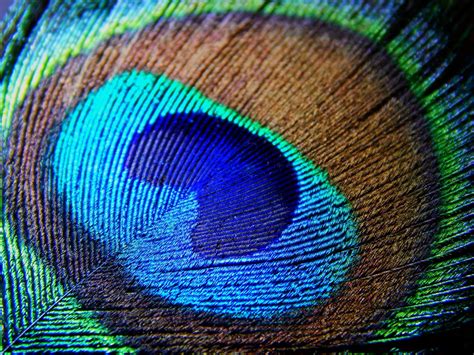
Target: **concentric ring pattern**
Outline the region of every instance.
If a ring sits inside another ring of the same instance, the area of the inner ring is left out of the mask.
[[[467,327],[472,320],[469,311],[472,300],[472,108],[472,70],[457,38],[467,38],[461,10],[437,1],[430,3],[387,1],[178,2],[109,0],[58,1],[18,1],[2,25],[1,97],[2,127],[2,205],[3,349],[7,351],[235,351],[344,348],[397,342]],[[457,24],[446,31],[446,18]]]

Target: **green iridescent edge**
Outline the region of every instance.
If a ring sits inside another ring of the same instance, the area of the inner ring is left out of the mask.
[[[376,334],[382,337],[371,342],[384,342],[409,338],[415,335],[420,335],[425,331],[438,329],[444,325],[434,319],[434,316],[442,316],[444,307],[451,301],[457,299],[445,290],[453,288],[454,282],[450,284],[454,279],[460,287],[464,286],[463,281],[458,280],[458,275],[466,274],[469,269],[469,264],[464,257],[451,259],[444,261],[439,259],[454,251],[466,242],[453,240],[469,230],[469,225],[461,220],[453,211],[461,210],[465,203],[464,196],[472,188],[467,178],[455,180],[463,168],[461,157],[458,153],[462,148],[456,123],[463,116],[459,115],[451,116],[449,107],[453,102],[452,97],[446,98],[446,92],[461,79],[453,77],[453,81],[427,95],[426,92],[432,82],[432,76],[420,79],[419,75],[422,71],[422,65],[415,60],[419,57],[408,42],[403,42],[395,39],[385,48],[403,71],[409,82],[411,90],[422,104],[429,124],[433,147],[437,160],[441,183],[440,194],[441,203],[439,207],[440,220],[437,232],[433,239],[432,246],[429,257],[432,261],[423,275],[418,281],[418,286],[416,292],[406,300],[406,305],[395,311],[392,317],[385,321],[385,327],[377,330]],[[467,105],[472,103],[472,98],[463,88],[455,93],[455,97],[464,98]],[[435,37],[440,35],[431,32]],[[449,309],[446,314],[453,313]],[[412,31],[416,32],[417,28]]]
[[[131,348],[124,347],[121,337],[111,335],[107,328],[96,319],[93,311],[82,309],[76,299],[65,290],[55,275],[37,255],[34,249],[23,243],[9,233],[9,229],[5,228],[5,237],[10,241],[9,245],[14,245],[10,250],[10,272],[5,275],[12,273],[18,276],[5,283],[7,293],[11,288],[26,287],[28,292],[22,293],[16,293],[18,303],[34,303],[39,294],[50,292],[55,300],[53,304],[47,305],[47,309],[39,310],[34,307],[30,307],[29,312],[34,312],[35,323],[22,325],[25,327],[17,338],[22,337],[22,341],[18,344],[14,344],[12,349],[7,350],[23,351],[30,350],[36,351],[45,350],[54,350],[55,344],[45,339],[45,334],[62,334],[62,343],[68,343],[68,350],[79,350],[83,351],[94,350],[112,351],[122,353],[129,353],[135,351]],[[14,308],[15,313],[14,318],[22,319],[21,309]],[[83,337],[80,342],[77,334],[77,329],[81,330]],[[35,275],[43,275],[43,278],[35,278]],[[6,299],[5,301],[11,304],[12,300]],[[10,344],[16,340],[11,339]],[[29,336],[24,336],[27,331]]]
[[[4,80],[1,84],[0,109],[2,113],[2,129],[4,138],[8,137],[14,110],[22,103],[28,92],[37,87],[42,80],[52,75],[55,70],[71,58],[89,51],[108,38],[130,31],[139,29],[162,18],[183,17],[191,14],[222,13],[241,11],[253,13],[259,11],[263,13],[316,19],[344,27],[362,35],[376,42],[384,36],[386,18],[370,18],[349,6],[343,6],[343,11],[337,6],[322,4],[318,7],[308,3],[302,4],[296,1],[282,5],[273,5],[263,6],[263,1],[242,1],[238,3],[226,3],[218,1],[210,1],[205,4],[197,3],[158,4],[154,9],[145,8],[124,12],[115,17],[111,16],[105,24],[95,19],[97,24],[85,29],[81,28],[81,36],[74,38],[74,42],[59,51],[56,47],[53,55],[41,54],[32,58],[32,64],[15,67],[9,80]],[[449,109],[446,102],[435,101],[442,93],[442,89],[426,97],[425,90],[429,85],[431,76],[420,82],[415,82],[422,66],[413,55],[410,42],[398,42],[394,40],[385,48],[406,75],[413,91],[424,107],[430,127],[441,175],[442,212],[448,212],[461,206],[463,190],[469,186],[467,181],[450,183],[449,177],[461,170],[462,164],[459,158],[455,154],[459,148],[449,115]],[[415,335],[418,323],[405,320],[413,314],[405,310],[405,306],[387,322],[385,327],[375,333],[383,338],[374,341],[383,341]],[[408,301],[408,306],[413,306],[425,303],[431,292],[423,292],[423,285],[428,285],[437,280],[449,280],[453,277],[450,272],[445,272],[442,263],[436,263],[428,269],[425,275],[419,282],[420,288]],[[448,251],[438,246],[453,236],[463,233],[466,227],[453,216],[443,219],[433,245],[432,256],[435,257]],[[9,236],[14,246],[16,255],[34,255],[34,251],[23,245],[18,244],[17,238]],[[6,251],[2,241],[1,251],[5,270],[9,268],[5,264]],[[13,92],[9,92],[8,85],[10,81],[22,83],[15,86]],[[52,12],[62,10],[53,7]],[[19,75],[23,80],[15,80]]]

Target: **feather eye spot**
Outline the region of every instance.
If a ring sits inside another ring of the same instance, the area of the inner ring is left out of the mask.
[[[272,318],[318,304],[336,292],[355,257],[357,241],[356,224],[347,200],[327,179],[327,174],[317,168],[281,137],[264,127],[209,99],[196,90],[171,79],[142,72],[133,72],[117,75],[91,94],[71,112],[64,122],[55,147],[54,169],[63,197],[72,215],[121,262],[133,278],[146,288],[145,292],[191,308],[239,318]],[[102,104],[104,96],[114,103],[112,112]],[[173,108],[166,107],[172,94],[180,104]],[[83,193],[76,193],[75,184],[86,187]],[[126,252],[118,247],[126,242]]]

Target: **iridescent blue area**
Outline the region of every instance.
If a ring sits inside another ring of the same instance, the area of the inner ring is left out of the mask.
[[[188,306],[195,310],[246,318],[268,318],[318,304],[337,290],[356,254],[356,226],[347,200],[328,180],[327,175],[301,156],[295,148],[271,131],[202,95],[196,90],[162,76],[141,72],[121,73],[111,79],[72,110],[64,123],[55,148],[53,166],[59,191],[74,221],[83,225],[122,264],[125,271],[151,295],[164,298],[172,303]]]
[[[141,134],[135,134],[126,161],[126,166],[130,171],[129,177],[148,181],[159,187],[165,185],[180,191],[191,191],[196,194],[198,203],[198,222],[192,231],[193,250],[203,256],[217,258],[244,255],[260,250],[276,239],[291,222],[298,198],[297,178],[291,163],[284,157],[283,153],[263,137],[252,134],[246,129],[227,121],[198,112],[197,113],[168,115],[158,118],[153,126],[148,125]]]

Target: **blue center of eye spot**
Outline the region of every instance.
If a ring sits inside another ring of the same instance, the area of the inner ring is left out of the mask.
[[[337,291],[357,255],[357,227],[348,201],[329,180],[326,172],[318,168],[287,141],[267,128],[206,97],[197,90],[165,77],[143,72],[126,72],[111,78],[70,111],[63,124],[54,149],[53,166],[59,193],[65,201],[72,219],[86,228],[94,238],[102,242],[128,275],[141,285],[146,293],[163,298],[171,303],[202,311],[239,318],[264,319],[293,314],[300,309],[318,305]]]
[[[154,124],[146,126],[143,132],[134,135],[125,163],[130,178],[145,180],[158,187],[167,186],[177,189],[195,192],[198,203],[198,221],[193,230],[191,238],[194,251],[204,257],[220,258],[250,254],[263,248],[278,238],[291,222],[298,198],[297,178],[291,163],[284,157],[283,153],[263,137],[251,134],[249,131],[230,122],[198,112],[199,113],[166,115],[158,118]]]

